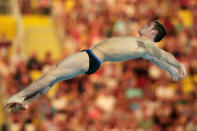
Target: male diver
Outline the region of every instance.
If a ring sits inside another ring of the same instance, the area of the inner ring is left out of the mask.
[[[139,31],[139,38],[129,36],[113,37],[102,41],[91,48],[86,50],[81,51],[73,54],[64,59],[53,66],[42,76],[38,79],[33,82],[27,87],[21,91],[14,95],[9,98],[6,102],[4,106],[8,108],[12,112],[24,109],[27,109],[29,103],[35,99],[45,94],[52,88],[54,84],[60,81],[70,79],[81,74],[85,74],[90,75],[97,71],[101,65],[105,62],[117,62],[131,60],[129,59],[143,58],[152,62],[159,67],[169,72],[174,81],[178,81],[183,79],[187,74],[184,65],[177,61],[173,55],[157,47],[156,42],[160,42],[165,35],[166,35],[166,31],[163,25],[157,21],[155,21],[143,26]]]

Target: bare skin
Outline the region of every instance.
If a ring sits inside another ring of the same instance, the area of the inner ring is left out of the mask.
[[[97,44],[93,47],[91,49],[101,62],[101,63],[108,62],[117,62],[129,60],[139,58],[143,58],[152,62],[159,67],[169,72],[174,81],[178,81],[183,79],[187,74],[185,68],[181,63],[177,61],[173,55],[157,47],[156,43],[152,41],[157,33],[157,31],[153,29],[155,24],[152,22],[147,25],[143,26],[143,27],[139,32],[140,36],[139,38],[128,36],[114,37],[104,40]],[[39,97],[45,94],[52,88],[54,84],[60,81],[70,79],[81,74],[85,74],[85,73],[89,68],[89,58],[87,52],[78,52],[73,54],[51,67],[46,73],[23,90],[12,96],[7,100],[4,106],[8,108],[12,112],[24,109],[27,109],[29,103]]]

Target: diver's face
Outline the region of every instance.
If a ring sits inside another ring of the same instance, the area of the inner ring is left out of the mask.
[[[154,22],[150,22],[152,23],[149,23],[143,26],[139,31],[139,35],[141,36],[152,37],[154,34],[155,36],[156,30],[154,30],[155,23]]]

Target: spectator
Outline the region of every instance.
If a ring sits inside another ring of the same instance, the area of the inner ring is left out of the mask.
[[[7,40],[6,36],[7,35],[3,33],[2,35],[1,33],[0,40],[0,57],[4,56],[9,55],[9,48],[11,45],[11,41]]]

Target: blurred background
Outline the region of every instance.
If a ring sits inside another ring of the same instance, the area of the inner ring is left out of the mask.
[[[197,0],[82,0],[0,0],[0,130],[5,131],[197,131],[197,47]],[[183,80],[179,82],[173,82],[168,73],[160,69],[147,60],[140,59],[119,63],[105,63],[95,74],[88,76],[82,76],[69,80],[60,82],[53,87],[48,94],[31,103],[28,110],[15,113],[10,113],[2,107],[3,102],[11,95],[21,90],[48,70],[51,65],[73,53],[81,50],[89,48],[101,40],[114,36],[127,35],[138,36],[138,29],[143,25],[156,19],[164,24],[168,33],[166,37],[158,45],[165,50],[171,53],[180,61],[185,65],[189,75]]]

